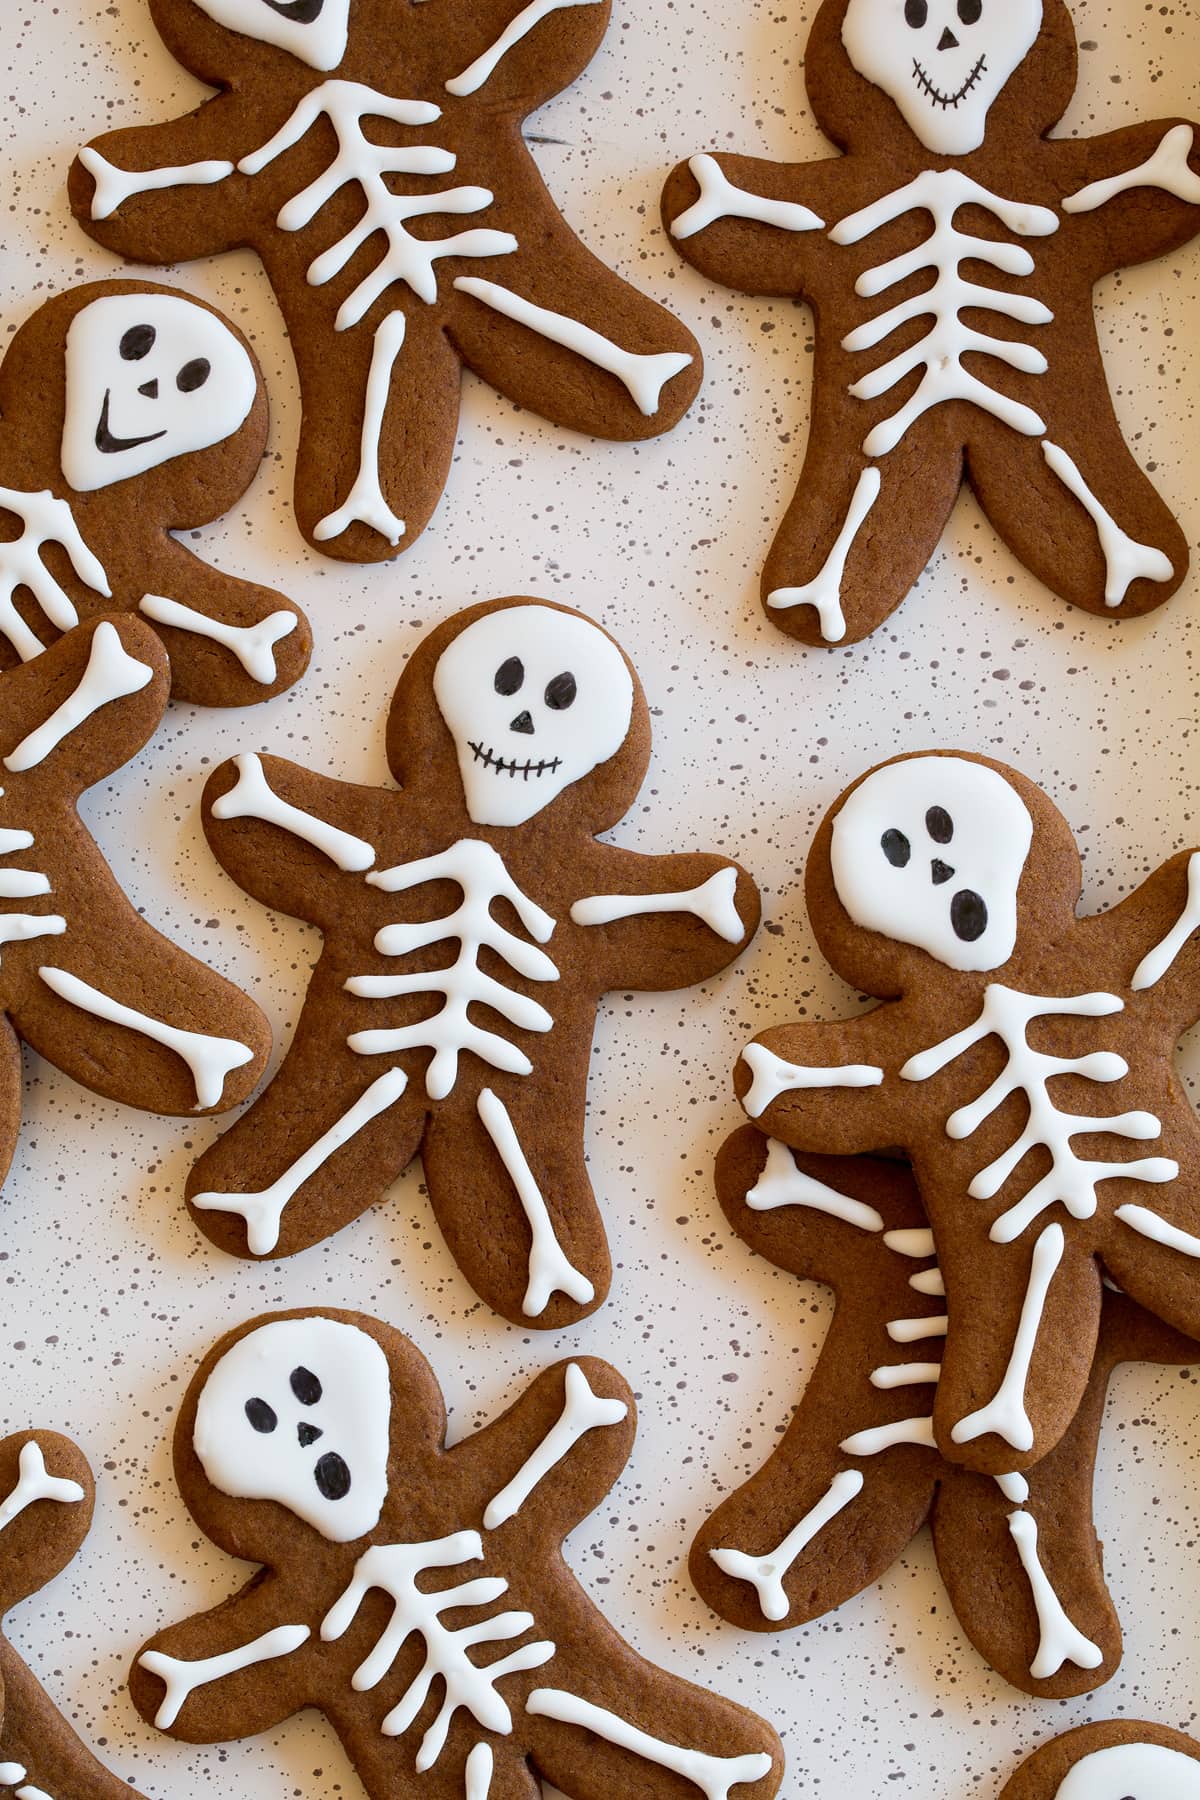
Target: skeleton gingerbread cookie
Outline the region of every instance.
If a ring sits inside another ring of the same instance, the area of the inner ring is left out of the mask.
[[[781,164],[738,155],[697,156],[670,176],[663,212],[680,251],[704,275],[749,292],[805,297],[818,316],[812,426],[802,480],[767,561],[762,590],[768,618],[811,645],[859,641],[895,610],[932,555],[965,478],[1008,546],[1039,579],[1066,599],[1099,615],[1140,615],[1163,603],[1186,577],[1188,541],[1125,445],[1107,389],[1092,312],[1092,287],[1106,273],[1174,250],[1200,231],[1200,152],[1191,122],[1167,119],[1089,139],[1047,140],[1074,93],[1078,64],[1073,26],[1062,0],[823,0],[813,27],[804,70],[817,123],[846,154],[812,164]]]
[[[0,1440],[0,1619],[22,1601],[40,1590],[74,1558],[91,1528],[95,1488],[87,1461],[70,1439],[38,1431]],[[84,1746],[0,1630],[0,1793],[12,1800],[140,1800],[129,1785],[104,1769]]]
[[[598,48],[609,20],[610,0],[334,0],[280,7],[274,0],[152,0],[156,24],[178,60],[223,91],[182,121],[110,133],[82,152],[70,178],[75,215],[99,243],[138,260],[172,263],[248,244],[258,251],[283,310],[299,369],[304,408],[295,501],[305,538],[331,555],[360,562],[385,559],[416,541],[445,485],[455,441],[461,366],[471,367],[505,395],[562,426],[610,439],[643,439],[673,427],[695,397],[701,378],[700,352],[690,332],[591,256],[558,214],[521,136],[522,119],[575,78]]]
[[[312,637],[302,612],[275,592],[221,573],[196,557],[171,534],[218,519],[245,492],[260,462],[267,434],[267,403],[258,365],[243,337],[216,310],[184,294],[141,282],[121,281],[74,287],[48,301],[15,333],[0,369],[0,669],[37,656],[48,642],[86,618],[127,608],[151,620],[170,654],[173,691],[181,700],[239,706],[275,695],[299,679],[308,662]]]
[[[319,926],[326,939],[285,1064],[253,1108],[200,1159],[187,1188],[193,1217],[222,1249],[260,1257],[292,1253],[320,1240],[373,1204],[420,1150],[434,1213],[465,1276],[510,1321],[552,1328],[577,1320],[602,1303],[611,1276],[605,1236],[583,1163],[583,1121],[596,1004],[605,991],[683,988],[715,975],[736,957],[758,924],[758,898],[751,879],[728,859],[702,854],[644,856],[595,841],[630,808],[650,759],[649,713],[637,678],[621,650],[603,630],[567,608],[520,597],[476,605],[436,629],[411,656],[395,692],[388,728],[388,762],[404,793],[345,785],[270,756],[243,755],[215,770],[205,791],[204,825],[217,857],[248,893]]]
[[[1200,1800],[1200,1743],[1181,1732],[1158,1724],[1124,1719],[1081,1726],[1043,1745],[1007,1782],[998,1800]]]
[[[635,1431],[633,1396],[612,1367],[588,1357],[548,1369],[495,1424],[445,1451],[445,1407],[429,1366],[406,1337],[364,1315],[308,1311],[255,1321],[222,1339],[199,1370],[180,1411],[174,1450],[179,1487],[199,1528],[230,1554],[264,1564],[238,1596],[156,1637],[136,1660],[131,1691],[142,1715],[188,1742],[214,1742],[271,1729],[307,1705],[324,1711],[374,1800],[537,1800],[541,1776],[574,1800],[771,1800],[783,1776],[782,1752],[773,1730],[752,1714],[649,1665],[625,1644],[578,1585],[561,1556],[562,1539],[601,1503],[627,1459]]]
[[[831,1611],[885,1573],[928,1519],[940,1569],[962,1626],[979,1652],[1005,1679],[1041,1698],[1063,1698],[1095,1689],[1113,1676],[1121,1656],[1121,1631],[1105,1582],[1092,1515],[1092,1475],[1110,1376],[1125,1360],[1196,1365],[1200,1347],[1116,1293],[1106,1292],[1098,1345],[1080,1412],[1056,1448],[1026,1476],[1010,1472],[994,1479],[942,1460],[933,1443],[931,1409],[946,1327],[944,1285],[917,1187],[905,1165],[876,1158],[800,1156],[748,1126],[733,1134],[717,1160],[717,1194],[736,1234],[773,1263],[837,1290],[836,1314],[803,1398],[767,1464],[719,1506],[697,1537],[689,1564],[696,1587],[718,1613],[740,1627],[762,1631],[792,1629]]]
[[[901,757],[866,774],[840,798],[820,828],[808,860],[806,891],[814,932],[829,963],[856,988],[884,1001],[867,1015],[837,1023],[792,1025],[765,1032],[743,1052],[735,1081],[747,1113],[771,1136],[801,1150],[839,1154],[901,1149],[913,1165],[933,1231],[946,1292],[947,1337],[933,1412],[933,1430],[942,1455],[995,1476],[1026,1468],[1051,1452],[1083,1399],[1096,1347],[1103,1267],[1130,1298],[1187,1336],[1200,1338],[1200,1127],[1172,1061],[1177,1039],[1200,1015],[1200,852],[1175,855],[1116,908],[1078,919],[1081,870],[1070,828],[1043,793],[1013,770],[976,756],[942,752]]]
[[[167,703],[168,659],[149,625],[128,614],[78,625],[35,659],[0,672],[0,1180],[7,1171],[15,1147],[21,1112],[21,1040],[92,1091],[150,1111],[183,1115],[223,1110],[246,1098],[264,1068],[271,1040],[265,1019],[249,997],[155,932],[119,888],[75,807],[81,793],[131,760],[157,727]]]

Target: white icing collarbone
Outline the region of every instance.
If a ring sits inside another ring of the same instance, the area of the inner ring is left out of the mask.
[[[414,238],[405,228],[410,219],[435,215],[472,215],[488,209],[495,197],[489,189],[469,184],[413,194],[394,194],[388,184],[389,175],[436,177],[454,170],[457,158],[450,150],[431,144],[384,146],[371,142],[362,123],[372,116],[405,126],[426,126],[441,118],[441,109],[429,102],[394,98],[352,81],[328,80],[308,91],[281,127],[264,145],[242,158],[238,166],[244,174],[255,176],[301,140],[321,117],[326,118],[337,139],[337,156],[316,180],[284,204],[277,217],[278,228],[290,233],[305,229],[346,186],[357,186],[365,205],[362,217],[344,236],[317,256],[308,269],[308,283],[320,287],[339,275],[377,232],[387,248],[342,304],[335,322],[338,331],[354,327],[393,283],[404,282],[419,299],[431,305],[437,298],[436,260],[447,257],[491,257],[510,254],[519,246],[512,234],[482,227],[435,239]]]
[[[67,929],[65,917],[52,913],[31,913],[9,908],[4,904],[52,893],[51,884],[47,876],[39,870],[9,865],[6,858],[33,847],[35,840],[32,833],[18,828],[0,826],[0,962],[5,944],[30,941],[41,937],[62,935]],[[4,795],[4,789],[0,787],[0,800]]]
[[[1034,296],[973,282],[961,273],[964,261],[980,262],[1006,276],[1025,277],[1034,272],[1035,260],[1024,246],[960,232],[953,221],[959,208],[971,204],[987,210],[1006,230],[1023,237],[1046,237],[1059,229],[1056,214],[1045,207],[1017,202],[994,194],[957,169],[926,170],[906,185],[838,222],[829,234],[836,244],[851,246],[917,209],[930,213],[934,229],[919,247],[863,272],[856,284],[856,293],[869,300],[919,272],[934,272],[934,285],[912,299],[899,303],[849,332],[842,346],[849,353],[869,351],[914,318],[932,316],[930,328],[916,345],[887,359],[849,388],[853,396],[869,401],[890,392],[917,368],[925,372],[914,396],[894,414],[876,425],[863,442],[864,455],[885,456],[925,412],[944,402],[958,399],[972,402],[1024,435],[1043,436],[1046,424],[1031,407],[1011,399],[962,366],[964,354],[982,353],[1026,374],[1046,373],[1046,358],[1036,347],[969,328],[960,317],[964,308],[982,309],[1019,324],[1038,325],[1052,321],[1052,311]]]
[[[0,632],[23,662],[33,660],[45,648],[18,612],[13,601],[19,588],[29,591],[52,626],[65,633],[80,621],[76,606],[42,560],[42,552],[49,544],[64,550],[76,575],[83,584],[106,599],[112,596],[104,568],[85,542],[67,502],[47,491],[29,492],[0,487],[0,511],[14,513],[23,526],[19,537],[0,544]]]
[[[1162,1156],[1119,1162],[1083,1159],[1076,1154],[1070,1141],[1074,1135],[1103,1133],[1138,1142],[1160,1138],[1161,1122],[1144,1109],[1106,1117],[1068,1113],[1056,1106],[1048,1083],[1057,1075],[1075,1075],[1094,1083],[1116,1083],[1128,1076],[1128,1065],[1122,1057],[1104,1049],[1075,1058],[1060,1058],[1034,1050],[1027,1041],[1029,1024],[1043,1018],[1101,1018],[1124,1010],[1120,997],[1105,993],[1055,997],[1035,997],[993,982],[986,987],[982,1011],[974,1024],[909,1059],[900,1071],[902,1078],[916,1083],[932,1078],[991,1035],[999,1039],[1007,1054],[1004,1070],[980,1097],[954,1111],[946,1120],[946,1135],[955,1140],[968,1139],[1014,1092],[1023,1095],[1028,1107],[1028,1120],[1009,1148],[973,1177],[967,1191],[973,1198],[989,1200],[1000,1191],[1029,1151],[1038,1145],[1050,1154],[1052,1167],[991,1225],[990,1236],[995,1243],[1011,1243],[1043,1211],[1058,1202],[1076,1219],[1092,1218],[1098,1208],[1097,1184],[1111,1177],[1160,1184],[1176,1179],[1179,1164]]]
[[[475,1024],[468,1015],[472,1004],[485,1005],[518,1029],[545,1033],[553,1027],[553,1016],[535,1000],[483,972],[479,965],[479,952],[487,947],[515,974],[529,981],[549,983],[559,980],[559,969],[537,945],[513,933],[495,919],[490,909],[497,899],[509,901],[526,931],[540,944],[549,941],[556,922],[516,886],[498,852],[483,840],[461,839],[444,852],[366,876],[368,882],[386,892],[405,892],[440,879],[457,883],[463,896],[459,908],[437,920],[387,925],[375,935],[375,948],[382,956],[402,958],[432,945],[458,941],[459,954],[447,968],[390,975],[355,975],[346,982],[347,992],[366,999],[387,1000],[404,996],[442,996],[443,1007],[431,1017],[405,1027],[358,1030],[347,1041],[360,1055],[393,1054],[420,1047],[435,1052],[426,1074],[426,1092],[432,1100],[445,1099],[457,1081],[460,1054],[468,1050],[498,1070],[521,1075],[531,1074],[532,1065],[525,1053],[506,1038]]]

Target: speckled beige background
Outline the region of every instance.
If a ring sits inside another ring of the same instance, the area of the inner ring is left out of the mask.
[[[682,314],[705,343],[710,375],[698,407],[666,443],[610,447],[560,435],[468,379],[459,455],[439,515],[414,550],[391,567],[358,570],[315,558],[293,532],[288,495],[298,417],[291,364],[266,281],[249,255],[186,267],[179,283],[223,305],[256,342],[275,401],[270,455],[241,515],[199,536],[215,562],[290,589],[311,615],[318,645],[306,684],[257,712],[221,717],[175,708],[156,744],[86,807],[128,889],[158,924],[251,989],[287,1041],[316,946],[313,935],[244,898],[206,853],[196,811],[206,769],[238,748],[270,748],[352,779],[383,780],[382,719],[396,673],[427,625],[474,599],[522,589],[569,601],[603,618],[635,656],[656,713],[656,756],[642,799],[617,836],[648,848],[719,847],[743,858],[765,886],[767,926],[740,966],[702,994],[610,1001],[597,1026],[588,1143],[619,1266],[611,1304],[583,1328],[550,1341],[500,1324],[475,1303],[434,1230],[417,1172],[335,1241],[278,1266],[227,1261],[197,1236],[180,1203],[188,1160],[213,1127],[149,1120],[92,1099],[29,1056],[26,1128],[0,1206],[0,1428],[45,1425],[77,1436],[98,1470],[97,1526],[75,1567],[11,1620],[14,1640],[84,1735],[152,1800],[360,1794],[331,1731],[311,1716],[251,1744],[195,1750],[159,1739],[136,1718],[123,1687],[127,1660],[148,1631],[228,1592],[246,1572],[198,1545],[171,1478],[168,1439],[182,1386],[219,1329],[274,1304],[327,1303],[375,1310],[410,1332],[437,1366],[460,1434],[502,1407],[529,1372],[578,1347],[621,1364],[641,1397],[643,1436],[624,1480],[568,1545],[572,1563],[612,1618],[646,1653],[771,1714],[791,1754],[786,1800],[991,1797],[1021,1750],[1075,1723],[1124,1712],[1195,1730],[1200,1709],[1200,1385],[1188,1372],[1127,1371],[1115,1386],[1099,1469],[1098,1519],[1127,1642],[1121,1674],[1091,1701],[1041,1705],[1003,1686],[959,1636],[923,1536],[881,1586],[800,1634],[757,1640],[717,1624],[685,1582],[686,1545],[714,1500],[764,1458],[812,1361],[828,1315],[823,1294],[755,1263],[725,1232],[709,1189],[712,1152],[735,1119],[728,1076],[739,1043],[765,1023],[847,1003],[813,951],[798,883],[813,822],[851,777],[890,751],[956,743],[1014,760],[1045,784],[1080,834],[1089,907],[1110,903],[1177,847],[1196,840],[1200,574],[1152,620],[1117,628],[1068,610],[1024,576],[965,495],[934,564],[896,618],[863,647],[807,653],[765,625],[756,602],[759,565],[801,464],[808,421],[809,315],[709,288],[674,258],[657,222],[658,185],[677,157],[708,146],[802,156],[821,152],[800,83],[811,1],[620,0],[606,45],[583,79],[536,118],[539,164],[575,227],[596,250]],[[69,281],[117,272],[67,217],[62,185],[74,147],[105,127],[173,116],[201,95],[155,39],[145,0],[5,0],[0,20],[6,188],[0,255],[3,332]],[[1200,512],[1200,248],[1107,282],[1097,301],[1117,407],[1138,454],[1196,539]],[[1075,0],[1084,75],[1066,128],[1079,132],[1199,108],[1200,8]]]

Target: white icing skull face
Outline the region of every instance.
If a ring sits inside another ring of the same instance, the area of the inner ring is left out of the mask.
[[[915,135],[931,152],[954,156],[969,153],[983,145],[989,109],[1036,41],[1042,22],[1043,0],[849,0],[842,28],[842,42],[855,70],[890,96]]]
[[[231,1497],[277,1500],[332,1542],[346,1543],[375,1528],[386,1496],[390,1422],[390,1383],[387,1359],[373,1337],[341,1321],[312,1317],[268,1323],[239,1340],[215,1367],[200,1396],[192,1442],[211,1485]]]
[[[135,293],[102,297],[75,315],[66,338],[66,400],[61,463],[66,480],[76,491],[92,491],[145,472],[179,456],[199,452],[228,438],[242,425],[255,402],[258,382],[245,348],[217,316],[180,296]]]
[[[1117,1744],[1087,1756],[1076,1763],[1057,1790],[1055,1800],[1200,1800],[1200,1762],[1172,1748],[1144,1743]]]
[[[1010,958],[1017,938],[1017,891],[1032,840],[1032,819],[1018,795],[995,770],[957,758],[930,756],[887,765],[866,778],[843,805],[834,822],[831,851],[832,876],[842,905],[856,924],[923,949],[946,966],[963,972],[997,969]]]
[[[434,695],[456,746],[469,815],[477,825],[516,826],[531,818],[571,785],[617,753],[628,735],[632,716],[633,682],[624,658],[608,638],[581,616],[536,605],[494,611],[465,629],[441,655],[434,674]]]
[[[350,0],[196,0],[202,11],[227,28],[284,50],[315,69],[325,72],[335,69],[345,55]]]

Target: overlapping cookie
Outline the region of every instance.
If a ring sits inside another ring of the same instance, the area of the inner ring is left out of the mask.
[[[1047,138],[1071,101],[1078,73],[1074,27],[1061,0],[823,0],[803,64],[815,119],[844,154],[806,165],[724,154],[698,156],[672,173],[664,194],[664,215],[681,253],[704,275],[749,292],[805,297],[816,310],[816,350],[810,443],[799,486],[767,561],[762,590],[768,618],[811,645],[861,640],[896,609],[931,557],[965,478],[1004,541],[1039,580],[1070,601],[1100,615],[1135,616],[1162,604],[1185,580],[1188,541],[1124,442],[1107,387],[1093,318],[1092,287],[1105,274],[1176,249],[1200,231],[1200,151],[1192,122],[1170,118],[1088,138]]]
[[[1004,1787],[998,1800],[1200,1800],[1200,1743],[1180,1731],[1156,1724],[1122,1719],[1083,1725],[1050,1741],[1032,1755]]]
[[[37,1431],[0,1440],[0,1620],[19,1603],[39,1591],[73,1560],[91,1528],[95,1487],[86,1459],[70,1439]],[[104,1769],[83,1744],[0,1630],[0,1791],[7,1800],[140,1800],[129,1785]]]
[[[75,807],[82,792],[132,759],[156,729],[168,701],[168,657],[149,624],[128,614],[81,623],[33,660],[0,672],[0,1180],[11,1162],[21,1115],[21,1039],[91,1091],[158,1113],[219,1112],[246,1098],[264,1068],[271,1040],[267,1023],[250,998],[157,933],[123,894]]]
[[[1101,1264],[1129,1297],[1188,1337],[1200,1337],[1200,1125],[1173,1064],[1176,1042],[1200,1014],[1200,853],[1178,853],[1115,908],[1079,919],[1080,862],[1070,828],[1044,794],[1017,772],[977,756],[940,752],[903,757],[867,773],[838,800],[819,829],[807,863],[806,892],[814,933],[830,964],[859,991],[881,997],[883,1004],[855,1019],[767,1030],[744,1051],[735,1081],[747,1113],[773,1137],[801,1150],[843,1155],[899,1147],[912,1163],[932,1228],[946,1288],[949,1329],[932,1416],[941,1454],[995,1476],[1027,1468],[1051,1452],[1080,1407],[1092,1369],[1101,1309]]]
[[[151,620],[170,654],[173,691],[179,699],[207,704],[243,705],[278,694],[303,674],[312,648],[309,627],[299,608],[273,591],[222,573],[186,549],[171,532],[209,524],[244,494],[260,464],[269,417],[261,373],[246,339],[214,309],[188,295],[142,282],[112,281],[71,288],[44,303],[14,334],[0,365],[0,670],[38,655],[45,645],[82,620],[128,608]]]
[[[649,763],[651,729],[643,691],[623,652],[601,628],[565,607],[520,597],[477,604],[435,629],[412,655],[397,686],[388,724],[387,761],[404,792],[347,785],[273,757],[244,754],[214,771],[205,790],[204,826],[218,858],[249,894],[319,926],[326,941],[284,1066],[250,1111],[200,1159],[187,1188],[195,1220],[222,1249],[264,1258],[313,1245],[368,1208],[420,1150],[432,1206],[459,1267],[491,1306],[514,1322],[558,1328],[600,1305],[611,1278],[605,1234],[588,1182],[582,1145],[587,1076],[597,1002],[606,991],[684,988],[714,975],[734,959],[756,927],[760,905],[751,879],[727,858],[702,854],[645,856],[596,841],[629,810]]]
[[[1112,1677],[1121,1655],[1121,1629],[1106,1587],[1092,1515],[1093,1469],[1110,1375],[1122,1361],[1196,1364],[1200,1347],[1116,1293],[1105,1292],[1099,1340],[1081,1409],[1057,1447],[1026,1476],[1010,1472],[995,1479],[944,1461],[934,1446],[931,1413],[947,1322],[944,1286],[917,1186],[905,1165],[876,1158],[800,1156],[747,1125],[726,1142],[717,1163],[717,1194],[736,1234],[773,1263],[836,1289],[836,1312],[812,1377],[784,1435],[763,1468],[721,1504],[696,1538],[689,1565],[698,1590],[720,1615],[746,1630],[792,1629],[828,1612],[883,1575],[926,1521],[931,1524],[935,1554],[960,1623],[980,1653],[1006,1680],[1042,1698],[1061,1698],[1089,1691]]]
[[[686,412],[701,382],[700,351],[689,331],[592,257],[557,212],[521,136],[523,117],[575,78],[601,44],[611,0],[319,0],[279,6],[272,0],[153,0],[152,15],[172,53],[221,93],[178,122],[111,132],[81,153],[70,178],[74,214],[101,244],[137,260],[167,264],[249,244],[260,254],[284,315],[298,364],[304,406],[295,500],[303,535],[331,555],[357,561],[383,560],[416,540],[441,496],[455,442],[462,365],[552,422],[609,439],[640,439],[666,431]]]
[[[577,1583],[561,1557],[561,1540],[601,1503],[625,1463],[636,1431],[632,1394],[615,1369],[590,1357],[546,1370],[499,1421],[446,1451],[444,1404],[431,1370],[411,1343],[391,1328],[361,1314],[308,1311],[258,1319],[223,1338],[196,1373],[178,1417],[174,1461],[182,1494],[199,1527],[229,1554],[264,1564],[237,1596],[153,1639],[136,1660],[131,1691],[142,1715],[188,1742],[216,1742],[273,1728],[308,1705],[326,1713],[373,1800],[537,1800],[541,1776],[577,1800],[677,1800],[698,1790],[708,1800],[767,1800],[779,1790],[784,1760],[775,1732],[749,1712],[652,1667],[623,1642]]]

